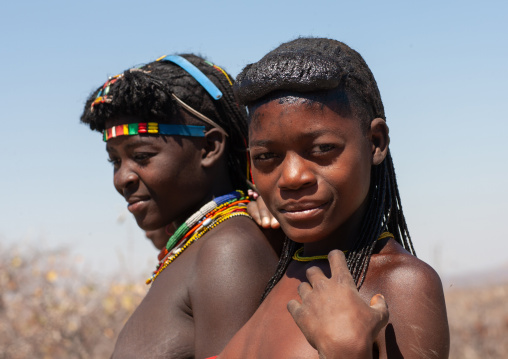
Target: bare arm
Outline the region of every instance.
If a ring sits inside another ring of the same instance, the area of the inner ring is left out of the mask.
[[[378,337],[380,358],[421,358],[444,359],[449,357],[449,331],[444,297],[441,282],[436,272],[429,266],[413,257],[404,257],[401,261],[393,260],[393,270],[385,268],[384,275],[383,292],[390,306],[390,321],[386,328]]]

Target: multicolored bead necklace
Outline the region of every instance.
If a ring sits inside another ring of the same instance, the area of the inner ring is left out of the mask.
[[[169,239],[165,248],[160,253],[158,257],[159,263],[151,277],[146,280],[146,284],[152,283],[163,270],[170,264],[187,248],[206,233],[214,228],[219,224],[230,218],[238,216],[245,216],[251,218],[246,209],[249,199],[242,191],[237,191],[218,197],[206,204],[199,210],[183,223]]]
[[[294,254],[292,258],[297,261],[302,262],[307,262],[315,260],[323,259],[327,259],[329,255],[322,255],[307,257],[301,256],[302,251],[303,253],[304,247],[300,247]],[[389,232],[384,232],[378,237],[378,241],[385,238],[394,238],[393,234]],[[342,252],[346,253],[348,251],[346,250]]]

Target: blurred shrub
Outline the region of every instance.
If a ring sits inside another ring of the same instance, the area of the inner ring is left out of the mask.
[[[39,250],[35,248],[22,249],[18,247],[4,248],[0,245],[0,358],[107,358],[111,355],[116,338],[123,325],[145,294],[147,289],[141,282],[135,285],[122,283],[111,278],[101,278],[85,273],[66,250]]]
[[[449,289],[445,294],[451,335],[451,359],[475,359],[508,358],[508,283],[472,288]]]
[[[133,279],[100,277],[86,273],[65,250],[40,250],[36,248],[22,249],[18,247],[3,248],[0,244],[0,359],[37,358],[110,358],[119,331],[145,294],[148,288],[140,281],[132,285]],[[450,358],[473,359],[508,358],[508,291],[508,284],[478,288],[467,288],[447,290],[446,297],[451,336],[451,347]]]

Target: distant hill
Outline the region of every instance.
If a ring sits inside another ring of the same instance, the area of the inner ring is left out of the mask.
[[[488,270],[471,272],[463,274],[450,276],[443,276],[442,279],[444,289],[447,290],[451,288],[468,288],[488,286],[508,283],[508,263],[498,268]]]

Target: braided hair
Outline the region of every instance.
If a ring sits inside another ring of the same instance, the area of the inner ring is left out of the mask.
[[[322,38],[299,38],[283,44],[263,57],[259,62],[246,66],[238,77],[234,88],[239,102],[252,108],[275,97],[290,93],[320,94],[342,105],[347,104],[352,117],[360,121],[363,130],[367,131],[373,118],[385,118],[384,109],[379,90],[372,73],[360,54],[343,43],[335,40]],[[416,256],[411,240],[403,212],[390,150],[381,164],[372,166],[368,206],[360,227],[361,230],[353,246],[346,254],[347,265],[358,288],[363,284],[370,259],[379,235],[386,230],[393,234],[396,241],[412,254]],[[283,276],[295,251],[302,245],[286,238],[276,272],[268,284],[264,294],[263,299]]]
[[[141,118],[147,121],[163,123],[184,123],[183,117],[179,113],[183,110],[172,96],[173,94],[194,109],[211,119],[224,129],[228,133],[226,154],[229,176],[235,188],[243,190],[247,190],[247,156],[246,152],[248,128],[246,111],[244,107],[237,104],[232,89],[233,82],[232,77],[219,67],[193,54],[179,55],[193,64],[220,89],[223,94],[222,99],[214,100],[198,82],[188,73],[178,65],[167,61],[155,61],[137,68],[126,70],[117,81],[110,83],[107,101],[97,103],[96,99],[102,86],[93,92],[88,98],[83,112],[81,116],[81,122],[89,125],[91,130],[103,131],[107,120],[115,117],[126,116]],[[203,122],[196,120],[192,123],[187,120],[186,124],[193,124],[203,125]],[[206,130],[212,128],[210,124],[205,124]]]

